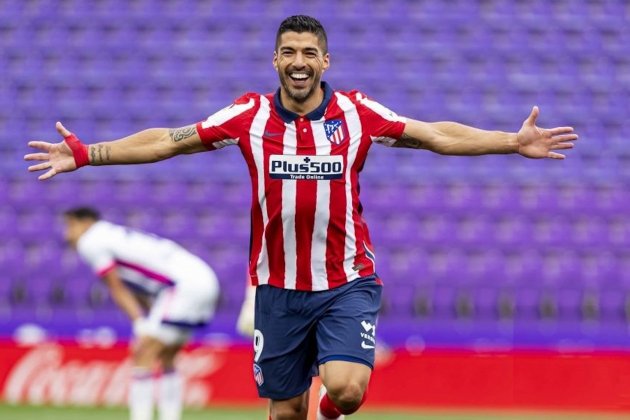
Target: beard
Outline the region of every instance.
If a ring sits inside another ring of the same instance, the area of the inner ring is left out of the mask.
[[[286,74],[281,74],[279,75],[281,85],[289,98],[294,101],[298,103],[303,103],[307,100],[313,95],[315,91],[320,85],[321,76],[313,75],[313,82],[310,87],[303,89],[296,89],[290,86],[289,81],[291,77]]]

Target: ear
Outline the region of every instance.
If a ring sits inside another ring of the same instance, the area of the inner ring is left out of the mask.
[[[274,67],[277,72],[278,70],[278,65],[277,60],[278,62],[278,56],[276,51],[275,50],[273,56],[273,60],[272,62]]]
[[[330,55],[331,54],[327,53],[323,56],[323,71],[325,71],[329,68],[330,64]]]

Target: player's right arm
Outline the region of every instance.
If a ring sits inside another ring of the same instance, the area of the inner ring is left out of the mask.
[[[52,143],[41,141],[30,141],[29,146],[40,150],[40,152],[25,155],[25,160],[42,162],[29,167],[28,171],[47,171],[37,179],[46,180],[60,173],[73,171],[84,165],[107,165],[149,163],[163,160],[181,154],[189,154],[208,150],[202,142],[195,125],[191,125],[175,129],[161,128],[155,128],[144,130],[121,139],[85,145],[59,122],[55,125],[58,132],[64,139],[61,143]]]
[[[119,308],[123,310],[129,317],[133,321],[139,320],[143,318],[143,312],[141,304],[135,296],[123,283],[116,270],[110,270],[102,275],[102,279],[108,288],[112,298]]]

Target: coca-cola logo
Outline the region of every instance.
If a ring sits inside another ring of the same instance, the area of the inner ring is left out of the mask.
[[[95,357],[89,360],[81,360],[68,355],[64,347],[60,345],[49,343],[35,347],[22,356],[13,366],[6,379],[4,391],[5,401],[13,403],[24,402],[34,404],[52,403],[57,404],[92,405],[98,404],[113,405],[124,405],[126,401],[131,365],[124,349],[116,360],[105,360]],[[225,364],[224,357],[206,348],[199,348],[194,350],[181,353],[177,361],[178,370],[181,374],[185,384],[184,402],[186,406],[200,407],[206,405],[212,397],[212,385],[208,378]]]

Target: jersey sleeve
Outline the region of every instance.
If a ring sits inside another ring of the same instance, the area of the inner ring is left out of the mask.
[[[388,146],[392,146],[402,135],[407,121],[405,117],[401,117],[391,110],[358,91],[353,91],[351,94],[355,103],[365,131],[369,134],[373,142]]]
[[[249,128],[252,122],[254,113],[260,100],[258,94],[248,93],[235,100],[232,104],[211,115],[207,119],[196,124],[196,128],[202,142],[208,150],[216,150],[226,146],[238,144],[240,138]]]
[[[106,243],[97,243],[91,238],[81,238],[78,244],[77,250],[80,256],[92,269],[97,275],[101,277],[116,267],[116,263],[115,258],[113,254],[109,249]]]

